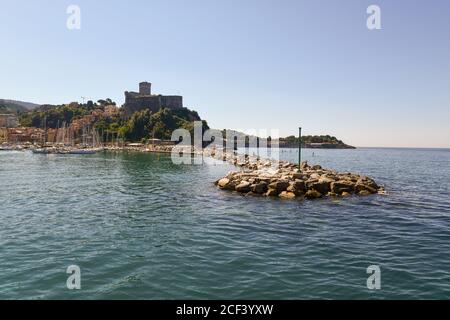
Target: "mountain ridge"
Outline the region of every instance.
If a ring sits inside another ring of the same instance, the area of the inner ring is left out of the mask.
[[[0,112],[5,113],[14,113],[31,111],[39,107],[40,107],[40,105],[34,103],[16,100],[10,99],[0,99]]]

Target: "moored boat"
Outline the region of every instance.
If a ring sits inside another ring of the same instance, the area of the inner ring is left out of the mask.
[[[47,148],[35,148],[37,149],[32,149],[32,152],[35,154],[50,154],[55,153],[55,151],[51,149]]]
[[[71,149],[66,152],[66,154],[72,154],[83,155],[94,154],[98,151],[95,149]]]

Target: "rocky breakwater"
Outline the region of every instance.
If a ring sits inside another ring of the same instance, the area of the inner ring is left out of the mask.
[[[384,194],[385,190],[372,179],[368,177],[351,173],[340,173],[333,170],[325,169],[318,165],[310,166],[307,162],[303,162],[299,169],[297,165],[286,162],[281,162],[274,168],[272,162],[267,162],[250,165],[241,164],[242,171],[231,172],[225,177],[215,182],[220,189],[233,191],[246,195],[258,195],[288,199],[315,199],[325,197],[345,197],[353,194],[364,196],[378,193]]]

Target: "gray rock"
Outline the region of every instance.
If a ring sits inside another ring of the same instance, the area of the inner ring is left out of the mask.
[[[318,179],[316,180],[320,179],[321,175],[317,173],[313,173],[310,175],[310,179]]]
[[[300,166],[300,169],[303,171],[309,169],[309,165],[308,165],[307,161],[303,162],[302,162]]]
[[[221,189],[228,190],[234,190],[235,186],[235,182],[227,178],[223,178],[218,181],[218,185]]]
[[[357,182],[355,186],[355,192],[359,194],[364,191],[365,192],[369,192],[367,193],[371,194],[377,193],[378,188],[376,189],[368,185],[364,184],[360,182]]]
[[[365,195],[376,193],[385,193],[384,189],[378,186],[374,180],[368,177],[350,173],[340,173],[336,171],[322,168],[320,165],[309,166],[307,162],[303,162],[299,169],[298,165],[284,161],[270,161],[263,159],[259,159],[254,156],[246,157],[237,157],[231,153],[227,155],[229,161],[237,160],[237,165],[242,166],[242,171],[230,172],[226,177],[216,181],[215,184],[220,188],[226,190],[235,190],[244,194],[257,195],[278,196],[282,198],[290,198],[292,197],[303,198],[303,195],[311,200],[325,195],[332,196],[347,196],[352,194]],[[272,166],[269,170],[268,166]]]
[[[361,177],[361,178],[357,180],[357,184],[360,185],[364,185],[370,187],[371,189],[378,190],[380,188],[376,183],[375,181],[367,177]]]
[[[306,198],[309,199],[314,199],[321,198],[322,196],[322,194],[315,190],[308,190],[305,195]]]
[[[344,180],[340,180],[342,181],[332,182],[331,185],[331,190],[332,192],[337,194],[341,194],[345,192],[347,193],[351,193],[355,190],[354,189],[355,184],[350,181]]]
[[[311,189],[313,184],[317,183],[320,180],[311,178],[309,179],[305,182],[305,184],[307,189]]]
[[[296,195],[292,192],[284,191],[279,194],[280,199],[281,198],[286,199],[292,199],[296,197]]]
[[[331,182],[337,181],[330,176],[324,175],[322,175],[319,179],[319,181],[323,182],[327,182],[331,184]]]
[[[267,183],[263,182],[259,182],[261,183],[254,184],[251,189],[252,189],[253,192],[257,194],[262,194],[266,192],[267,192]]]
[[[305,193],[306,191],[306,186],[304,181],[302,180],[295,180],[292,184],[296,191],[300,193]]]
[[[275,189],[279,193],[286,190],[289,185],[289,183],[288,181],[281,180],[274,182],[268,185],[269,189]]]
[[[278,196],[279,192],[275,189],[270,189],[270,187],[265,195],[270,197],[277,196]]]
[[[218,184],[218,186],[222,188],[227,185],[230,181],[231,180],[227,178],[223,178],[219,180],[217,184]]]
[[[240,184],[235,187],[235,190],[241,193],[246,193],[251,191],[250,184],[250,183],[246,181],[242,181]]]
[[[311,189],[315,190],[322,194],[327,194],[330,190],[330,182],[324,181],[319,181],[309,185],[310,189]]]
[[[303,180],[305,179],[305,175],[302,173],[293,173],[293,179],[298,179]]]

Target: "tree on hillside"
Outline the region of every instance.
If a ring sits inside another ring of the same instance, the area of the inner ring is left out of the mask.
[[[140,140],[143,138],[147,137],[150,130],[151,111],[147,110],[143,110],[133,114],[129,120],[126,126],[126,130],[125,137],[130,140],[135,141]]]

